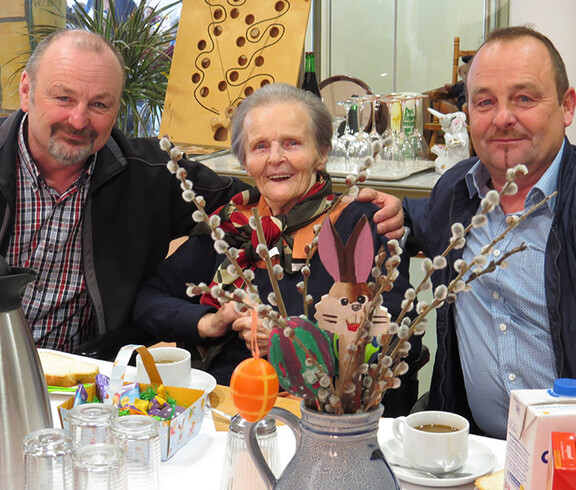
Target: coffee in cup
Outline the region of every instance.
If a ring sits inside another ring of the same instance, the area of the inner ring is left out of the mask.
[[[456,432],[461,429],[455,427],[441,424],[423,424],[415,428],[425,432],[438,433],[443,433]]]
[[[396,439],[402,443],[404,460],[415,468],[438,474],[450,473],[460,469],[467,460],[468,454],[469,423],[465,418],[453,413],[440,411],[425,411],[412,414],[406,417],[397,417],[393,423],[393,432]]]
[[[149,351],[153,358],[164,385],[169,386],[182,387],[189,388],[191,381],[191,356],[188,350],[176,347],[158,347],[149,349]],[[137,377],[138,383],[150,383],[149,378],[140,355],[136,357]]]

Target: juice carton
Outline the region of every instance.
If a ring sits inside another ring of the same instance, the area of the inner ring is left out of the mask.
[[[552,432],[576,432],[576,380],[563,378],[555,381],[553,390],[513,390],[511,394],[508,423],[506,453],[504,490],[542,490],[546,488],[547,472],[547,466]]]
[[[576,490],[576,434],[563,432],[553,432],[551,435],[551,450],[549,458],[547,490]]]

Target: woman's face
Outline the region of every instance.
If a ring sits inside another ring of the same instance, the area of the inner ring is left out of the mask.
[[[327,153],[321,156],[316,147],[308,113],[300,104],[284,102],[255,108],[248,112],[244,125],[246,137],[245,142],[246,161],[245,166],[247,173],[254,178],[257,187],[274,214],[285,214],[301,199],[316,181],[316,171],[325,168]]]

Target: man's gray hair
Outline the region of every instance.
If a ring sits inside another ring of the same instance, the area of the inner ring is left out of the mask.
[[[83,51],[101,53],[108,49],[114,54],[118,61],[123,75],[123,90],[126,79],[126,74],[124,58],[118,49],[106,38],[98,34],[86,30],[76,29],[64,29],[52,33],[41,41],[31,55],[26,65],[26,70],[33,88],[35,83],[39,67],[43,56],[48,48],[56,41],[65,38],[71,41],[73,46]]]
[[[332,118],[327,108],[320,98],[312,93],[284,83],[276,83],[266,85],[247,97],[237,108],[232,116],[231,127],[231,152],[244,166],[246,157],[245,148],[246,137],[245,128],[245,120],[248,113],[253,109],[278,103],[293,103],[300,104],[306,111],[310,118],[310,129],[313,133],[316,146],[320,155],[327,155],[331,147],[332,129]]]

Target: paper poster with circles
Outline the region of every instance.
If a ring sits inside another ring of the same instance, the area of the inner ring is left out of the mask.
[[[167,135],[176,143],[209,147],[228,147],[230,142],[229,126],[232,113],[242,100],[255,90],[269,83],[284,82],[295,85],[298,79],[311,0],[184,0],[178,31],[160,131],[160,135]]]

